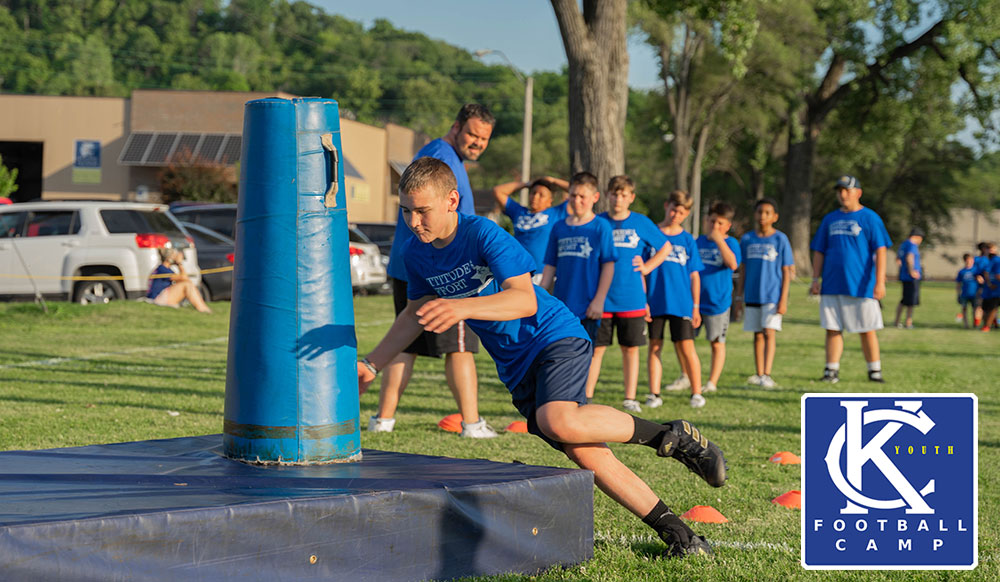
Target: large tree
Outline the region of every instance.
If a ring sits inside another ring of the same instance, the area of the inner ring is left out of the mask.
[[[822,71],[815,83],[791,99],[789,141],[785,167],[786,228],[790,237],[796,262],[801,270],[811,272],[809,250],[817,144],[828,118],[846,102],[852,101],[855,107],[873,107],[883,98],[894,99],[896,94],[917,89],[912,71],[925,59],[938,59],[949,74],[943,90],[948,91],[951,82],[964,82],[974,103],[970,111],[991,112],[995,103],[995,87],[990,87],[996,68],[998,50],[997,27],[1000,23],[1000,6],[995,2],[976,0],[925,2],[897,0],[872,3],[862,0],[837,0],[814,3],[818,34],[827,40],[826,45],[815,57]],[[858,169],[844,168],[834,171],[858,173]]]
[[[569,145],[570,167],[572,172],[589,171],[597,176],[602,187],[613,176],[624,172],[625,164],[624,134],[628,100],[628,69],[629,61],[626,38],[627,0],[582,0],[582,13],[579,0],[551,0],[565,47],[569,66]]]

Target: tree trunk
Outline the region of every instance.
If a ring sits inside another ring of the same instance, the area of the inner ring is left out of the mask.
[[[784,231],[789,236],[797,271],[805,276],[811,276],[811,254],[809,249],[811,226],[811,202],[815,141],[810,131],[806,131],[805,135],[798,139],[790,138],[786,161],[786,170],[783,214],[789,218],[782,221],[785,225]]]
[[[559,25],[569,64],[569,144],[570,166],[572,172],[588,171],[596,175],[602,190],[612,176],[624,173],[625,161],[624,133],[628,94],[628,56],[626,40],[626,0],[584,0],[582,14],[577,0],[551,0]],[[602,197],[597,210],[607,209],[606,197]]]

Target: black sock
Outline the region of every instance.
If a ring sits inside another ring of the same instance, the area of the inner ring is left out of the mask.
[[[634,432],[631,438],[626,442],[630,444],[640,444],[656,449],[660,447],[666,427],[660,424],[634,416],[632,416],[634,423]]]
[[[658,500],[657,505],[641,520],[655,530],[659,536],[661,532],[669,530],[683,543],[687,543],[691,536],[694,535],[692,530],[675,514],[668,508],[662,500]]]

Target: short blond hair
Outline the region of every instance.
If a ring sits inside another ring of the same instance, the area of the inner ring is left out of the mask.
[[[667,203],[671,203],[689,210],[693,207],[693,199],[687,191],[681,190],[674,190],[668,194],[666,201]]]
[[[414,192],[430,187],[434,193],[440,196],[445,196],[450,192],[457,189],[457,181],[453,172],[447,164],[438,159],[424,156],[413,161],[404,171],[399,183],[399,193],[409,195]]]

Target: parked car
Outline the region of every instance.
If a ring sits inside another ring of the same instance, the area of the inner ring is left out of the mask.
[[[386,292],[390,289],[387,283],[386,268],[388,255],[382,256],[379,247],[357,228],[349,226],[351,276],[352,286],[355,292]],[[208,204],[179,202],[171,205],[171,212],[181,220],[209,228],[230,237],[236,238],[227,233],[235,233],[237,210],[237,204]]]
[[[380,251],[386,258],[386,262],[390,253],[395,234],[396,224],[391,222],[356,222],[351,225],[360,231],[370,240],[379,247]]]
[[[235,239],[237,204],[222,203],[176,202],[170,205],[170,211],[181,221],[193,223],[220,233],[231,239]]]
[[[158,248],[169,244],[183,252],[185,269],[196,284],[200,282],[197,253],[192,239],[164,205],[106,201],[41,201],[0,206],[0,296],[8,298],[31,297],[37,293],[52,298],[68,299],[80,303],[106,303],[112,300],[141,297],[147,292],[149,275],[160,261]]]
[[[388,285],[386,267],[378,246],[373,243],[360,231],[353,227],[349,227],[349,246],[352,288],[357,292],[375,292],[384,293],[392,290]]]
[[[193,239],[198,252],[198,264],[202,274],[199,290],[206,301],[231,300],[232,296],[233,268],[235,255],[235,242],[230,238],[220,233],[193,223],[181,222]]]

